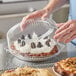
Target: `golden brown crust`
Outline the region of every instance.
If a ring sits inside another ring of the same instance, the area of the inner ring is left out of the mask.
[[[72,57],[74,58],[68,58],[60,61],[56,63],[55,62],[54,69],[54,70],[62,76],[76,76],[76,57]]]
[[[23,67],[25,68],[18,68],[14,70],[5,71],[2,75],[1,73],[1,76],[55,76],[46,69],[38,69],[27,67]]]

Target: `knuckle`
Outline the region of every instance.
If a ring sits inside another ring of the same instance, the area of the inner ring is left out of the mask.
[[[70,28],[76,28],[76,25],[75,24],[71,24]]]

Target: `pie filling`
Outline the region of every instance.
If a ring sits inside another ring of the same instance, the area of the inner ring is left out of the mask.
[[[33,33],[32,37],[30,34],[29,34],[25,36],[23,35],[17,40],[13,42],[11,48],[15,51],[19,53],[24,56],[28,55],[29,56],[45,56],[52,55],[58,52],[57,45],[56,47],[56,42],[52,39],[51,39],[48,37],[43,38],[39,38],[36,33]]]
[[[74,58],[68,58],[64,60],[62,60],[56,63],[54,67],[54,70],[58,73],[62,75],[62,74],[66,76],[72,76],[70,75],[75,76],[76,76],[76,57],[72,57]]]

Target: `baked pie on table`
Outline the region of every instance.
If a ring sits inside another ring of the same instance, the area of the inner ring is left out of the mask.
[[[18,68],[14,70],[8,70],[1,74],[0,76],[54,76],[53,73],[46,69],[39,69],[28,67],[24,67],[22,68]]]
[[[56,63],[55,62],[54,71],[59,74],[61,75],[59,76],[76,76],[76,57],[71,57],[73,58],[68,58],[60,61]]]
[[[12,50],[14,50],[14,52],[21,54],[23,56],[46,56],[53,55],[58,52],[57,45],[56,47],[56,42],[52,39],[51,39],[48,37],[43,38],[39,38],[36,33],[34,33],[31,35],[29,34],[25,36],[23,35],[17,40],[13,42],[11,46]]]

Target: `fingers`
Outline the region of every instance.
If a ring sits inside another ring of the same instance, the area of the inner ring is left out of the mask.
[[[30,22],[21,22],[20,27],[22,32],[23,30],[24,32],[24,30],[29,23]]]
[[[25,21],[28,19],[24,17],[22,20],[21,24],[20,25],[21,30],[22,32],[27,25]]]
[[[26,20],[33,19],[39,16],[35,13],[33,13],[28,15],[22,19],[20,27],[21,29],[21,31],[23,31],[27,25],[26,22]]]
[[[76,37],[76,31],[72,29],[73,30],[71,30],[68,32],[67,32],[63,35],[58,36],[57,41],[60,42],[68,43],[70,41],[74,38]],[[74,35],[75,35],[75,36],[74,37]]]
[[[69,33],[69,34],[64,37],[64,43],[66,43],[72,40],[75,35],[76,37],[76,31],[72,30],[73,31]]]
[[[24,30],[25,26],[26,25],[22,23],[20,26],[22,32]]]
[[[40,11],[36,11],[30,14],[23,18],[20,26],[22,32],[24,30],[27,25],[26,24],[26,20],[32,19],[41,18],[45,12],[43,11],[45,10],[38,10]]]
[[[64,29],[59,32],[55,33],[55,34],[54,38],[57,39],[58,42],[62,42],[66,43],[70,41],[74,38],[76,37],[76,23],[73,23],[69,24],[69,26],[65,29]],[[64,26],[61,26],[58,30],[62,27]],[[74,37],[74,35],[75,35],[75,36]]]
[[[49,17],[48,14],[49,13],[45,13],[41,18],[43,21],[44,19]]]
[[[68,28],[64,30],[62,30],[62,31],[55,34],[54,38],[57,39],[60,37],[64,36],[64,35],[69,33],[71,30],[72,29]]]
[[[65,23],[59,23],[55,25],[58,27],[60,27]]]
[[[67,22],[56,31],[55,34],[61,32],[63,30],[64,30],[69,27],[69,26],[72,22],[73,21],[69,21]]]
[[[60,37],[65,36],[65,34],[68,34],[69,32],[76,31],[76,24],[72,23],[74,24],[70,24],[69,27],[63,30],[60,31],[62,32],[55,33],[55,34],[54,38],[57,39]],[[58,31],[60,29],[59,27]],[[61,25],[61,27],[62,27],[62,26]]]
[[[68,32],[70,33],[66,34],[58,39],[57,41],[59,42],[63,42],[66,43],[70,41],[72,37],[76,34],[76,31],[71,31],[73,32]]]
[[[75,33],[72,37],[66,40],[65,39],[65,43],[67,43],[71,41],[76,38],[76,34]]]

